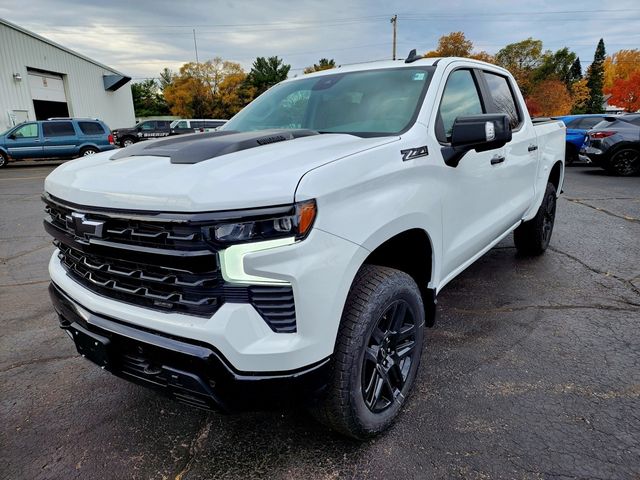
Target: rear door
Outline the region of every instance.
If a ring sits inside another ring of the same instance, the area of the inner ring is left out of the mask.
[[[528,209],[534,196],[535,182],[538,164],[538,146],[536,140],[536,134],[532,122],[526,122],[523,107],[518,100],[515,87],[509,77],[490,71],[482,71],[482,78],[484,82],[487,108],[490,113],[504,113],[509,117],[512,130],[512,141],[505,146],[503,162],[494,166],[493,174],[499,181],[502,200],[497,213],[504,220],[501,224],[504,229],[508,229],[520,220]]]
[[[65,157],[76,156],[79,151],[79,147],[80,139],[71,121],[46,121],[42,122],[43,140],[43,156],[48,158],[55,157]]]
[[[22,125],[13,130],[6,138],[6,142],[7,150],[10,156],[17,159],[36,158],[41,158],[43,149],[40,134],[40,128],[37,122],[30,122]]]

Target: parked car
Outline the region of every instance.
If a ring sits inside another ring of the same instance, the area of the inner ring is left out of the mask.
[[[45,121],[39,121],[25,122],[9,129],[0,135],[0,167],[4,167],[12,160],[63,158],[71,158],[90,155],[100,152],[115,149],[114,140],[107,125],[98,119],[80,118],[53,118]]]
[[[602,120],[607,115],[603,114],[585,114],[581,115],[569,115],[558,117],[554,117],[563,122],[566,126],[566,145],[565,162],[569,165],[579,160],[580,151],[585,141],[587,132]]]
[[[49,263],[51,297],[61,323],[83,356],[118,376],[165,391],[181,401],[198,407],[231,411],[267,402],[272,394],[286,400],[305,401],[316,417],[337,431],[361,439],[380,433],[392,423],[411,392],[421,359],[425,328],[435,325],[436,295],[454,278],[512,231],[517,250],[524,255],[542,255],[550,242],[564,170],[565,126],[559,121],[532,122],[512,74],[498,66],[463,58],[422,59],[413,52],[405,63],[390,61],[353,65],[289,79],[269,89],[216,132],[164,139],[58,167],[45,179],[46,229],[55,239],[56,250]]]
[[[613,174],[624,176],[640,174],[640,114],[627,114],[625,115],[607,116],[591,130],[588,133],[587,139],[584,145],[584,152],[593,163]]]
[[[172,134],[171,129],[171,120],[148,120],[139,123],[133,127],[116,129],[112,131],[116,143],[122,147],[126,147],[143,140],[168,136]]]
[[[176,120],[171,123],[171,129],[173,133],[200,133],[214,131],[225,124],[228,120],[218,119],[179,119],[181,120]]]

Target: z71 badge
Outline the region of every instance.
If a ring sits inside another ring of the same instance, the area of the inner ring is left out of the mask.
[[[428,156],[428,149],[426,145],[421,147],[413,148],[409,149],[401,150],[402,158],[403,161],[407,161],[419,157]]]

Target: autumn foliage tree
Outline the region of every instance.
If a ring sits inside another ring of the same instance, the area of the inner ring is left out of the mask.
[[[437,48],[424,54],[425,57],[429,58],[454,56],[459,57],[472,58],[492,63],[494,62],[494,57],[485,51],[473,52],[473,42],[467,39],[465,35],[462,31],[457,31],[441,36],[439,39]]]
[[[613,104],[622,108],[629,112],[635,112],[640,110],[640,68],[634,72],[626,79],[618,79],[614,81],[613,86],[606,91],[611,94],[609,101]]]
[[[620,50],[612,55],[606,57],[604,64],[604,87],[605,91],[610,90],[618,79],[626,80],[633,74],[640,69],[640,49],[634,49],[632,50]]]
[[[236,113],[255,96],[255,88],[248,84],[246,74],[239,64],[216,57],[211,60],[197,63],[193,62],[185,64],[181,67],[179,73],[174,75],[163,89],[163,93],[173,115],[189,118],[228,118]]]
[[[529,97],[530,108],[534,106],[535,112],[531,115],[542,116],[556,116],[563,115],[569,112],[572,106],[572,100],[567,88],[563,82],[555,79],[540,81],[534,88]]]

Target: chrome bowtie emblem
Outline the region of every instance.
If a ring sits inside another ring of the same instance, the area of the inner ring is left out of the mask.
[[[95,237],[102,237],[103,233],[104,221],[87,219],[85,214],[73,212],[65,217],[67,228],[73,230],[76,236]]]

